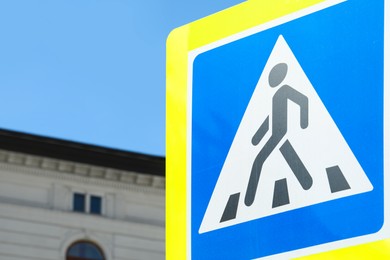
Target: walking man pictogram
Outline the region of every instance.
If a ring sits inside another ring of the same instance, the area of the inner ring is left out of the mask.
[[[268,80],[270,87],[274,88],[279,87],[272,99],[272,112],[263,122],[252,138],[252,145],[257,146],[269,130],[269,121],[271,116],[272,123],[271,136],[262,148],[256,157],[253,163],[249,180],[246,191],[244,202],[247,207],[251,206],[254,202],[263,165],[267,159],[286,135],[288,131],[288,100],[292,101],[300,107],[300,126],[303,130],[309,126],[308,109],[308,97],[287,85],[280,86],[287,75],[288,67],[286,63],[279,63],[272,68],[269,74]],[[313,183],[312,178],[287,138],[279,149],[297,179],[304,190],[310,189]],[[274,196],[272,206],[273,208],[284,205],[289,204],[289,198],[286,178],[275,181]],[[222,216],[220,222],[224,222],[235,218],[237,213],[240,193],[236,193],[230,195]]]
[[[255,146],[259,144],[262,139],[269,130],[269,121],[271,116],[272,127],[271,130],[272,135],[259,152],[255,159],[252,167],[249,181],[247,187],[245,197],[245,205],[250,206],[253,204],[256,194],[259,181],[264,163],[280,142],[287,133],[288,127],[288,102],[289,100],[297,104],[300,108],[300,126],[303,130],[309,126],[308,115],[308,98],[303,94],[294,89],[288,85],[284,85],[280,86],[287,75],[288,67],[286,63],[279,63],[271,69],[268,80],[270,87],[274,88],[279,87],[272,99],[272,110],[271,115],[266,118],[252,138],[252,144]],[[287,139],[279,149],[299,182],[303,189],[308,190],[313,184],[312,178],[290,143]],[[273,207],[283,205],[288,203],[288,195],[286,179],[282,179],[275,183],[275,190],[279,190],[282,194],[274,198]]]

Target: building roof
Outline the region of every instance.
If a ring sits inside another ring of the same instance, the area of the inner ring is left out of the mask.
[[[149,155],[98,146],[80,143],[47,137],[2,129],[0,129],[0,149],[30,154],[35,155],[87,164],[127,171],[132,171],[159,176],[165,176],[165,157]]]

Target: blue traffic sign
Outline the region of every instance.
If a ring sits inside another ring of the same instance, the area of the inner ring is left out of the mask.
[[[201,48],[193,52],[194,58],[192,68],[190,143],[190,237],[191,259],[252,259],[374,233],[380,230],[384,222],[384,30],[384,1],[351,0],[266,28],[262,27],[234,36],[211,47]],[[253,139],[257,132],[258,142],[251,143],[244,141]],[[283,135],[276,136],[279,128],[285,128]],[[287,96],[277,99],[277,92]],[[306,125],[302,123],[302,117],[307,119]],[[272,85],[280,89],[284,91],[273,90]],[[284,107],[279,102],[287,102]],[[284,114],[282,122],[279,114]]]

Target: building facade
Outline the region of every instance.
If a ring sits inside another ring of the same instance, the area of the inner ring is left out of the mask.
[[[0,259],[9,260],[86,260],[165,259],[165,195],[164,158],[120,151],[93,146],[7,131],[0,131]]]

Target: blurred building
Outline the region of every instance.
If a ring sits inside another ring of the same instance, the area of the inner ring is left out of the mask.
[[[0,260],[86,260],[165,259],[165,202],[165,158],[121,151],[9,131],[0,130]]]

